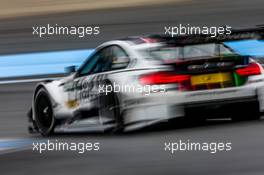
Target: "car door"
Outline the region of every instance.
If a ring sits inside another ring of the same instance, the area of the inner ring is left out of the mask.
[[[73,111],[73,112],[78,110],[79,111],[84,109],[89,110],[94,107],[93,106],[93,97],[97,94],[92,94],[93,92],[94,87],[93,80],[95,76],[96,75],[92,73],[99,61],[103,56],[103,53],[107,51],[109,49],[105,48],[107,49],[102,49],[94,53],[80,68],[77,72],[75,76],[72,80],[64,84],[64,89],[67,95],[66,104],[67,107]]]
[[[128,57],[123,49],[115,45],[111,45],[113,46],[108,46],[102,49],[97,52],[81,67],[77,73],[76,77],[72,83],[72,87],[71,91],[68,91],[68,95],[69,101],[76,105],[74,107],[74,112],[83,118],[90,117],[94,115],[100,116],[98,114],[98,109],[100,109],[100,102],[99,97],[103,94],[102,88],[105,84],[111,71],[121,69],[126,67],[128,63],[127,59]],[[99,121],[103,123],[109,119],[102,118],[98,118],[98,122]]]
[[[127,53],[119,46],[115,45],[111,45],[106,47],[98,52],[94,57],[94,61],[88,65],[80,71],[79,76],[80,77],[77,81],[80,83],[77,83],[77,91],[81,89],[80,100],[85,102],[83,103],[84,105],[88,99],[88,102],[92,101],[96,101],[103,89],[102,88],[104,84],[105,86],[106,81],[109,81],[109,77],[114,71],[126,68],[129,62],[129,59]]]

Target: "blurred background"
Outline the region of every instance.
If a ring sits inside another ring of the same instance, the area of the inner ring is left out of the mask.
[[[14,0],[10,1],[0,1],[0,79],[21,76],[27,76],[47,74],[60,74],[64,72],[64,67],[71,65],[80,65],[83,61],[95,47],[104,42],[112,39],[130,36],[159,33],[165,33],[164,26],[177,26],[180,24],[190,24],[190,26],[221,26],[228,25],[234,28],[253,27],[257,25],[263,24],[263,5],[261,0],[253,0],[249,2],[246,0],[237,0],[233,1],[221,0],[202,0],[198,1],[190,0],[156,0],[152,1],[148,0],[124,1],[118,0],[96,1],[92,0],[64,1],[41,0],[37,1],[29,0]],[[47,26],[48,24],[52,26],[58,25],[59,26],[75,27],[82,26],[100,26],[100,35],[88,35],[82,38],[75,35],[52,35],[41,37],[37,35],[33,35],[33,27]],[[63,51],[59,53],[56,51]],[[14,56],[13,54],[20,54]]]
[[[93,48],[99,44],[110,39],[133,35],[156,33],[164,33],[164,25],[172,25],[185,24],[205,26],[218,26],[229,25],[233,27],[245,27],[252,26],[263,23],[263,9],[261,0],[251,0],[253,1],[241,0],[230,1],[224,0],[202,0],[198,1],[190,0],[146,0],[126,1],[116,0],[96,1],[92,0],[64,1],[38,0],[40,1],[23,0],[11,1],[0,1],[0,32],[1,42],[0,53],[4,54],[9,53],[34,52],[39,51],[64,50],[68,49]],[[63,26],[100,26],[101,31],[99,36],[94,36],[83,38],[64,36],[54,36],[47,38],[41,38],[32,35],[32,26],[42,26],[49,24],[57,24]]]
[[[62,152],[50,152],[43,155],[33,153],[31,149],[24,149],[25,143],[21,144],[20,140],[26,140],[30,142],[41,138],[37,136],[32,136],[27,133],[26,113],[29,109],[33,89],[38,79],[53,76],[61,76],[64,67],[73,64],[80,64],[92,51],[95,47],[104,42],[116,38],[137,35],[157,33],[164,33],[164,26],[172,26],[180,24],[188,24],[196,26],[218,26],[229,25],[233,28],[252,27],[264,23],[264,0],[258,0],[167,0],[104,0],[12,0],[6,1],[0,0],[0,148],[0,174],[118,174],[132,174],[136,173],[145,174],[228,174],[232,175],[253,174],[260,175],[264,173],[263,163],[264,159],[263,149],[264,145],[263,137],[264,129],[263,121],[232,123],[224,121],[214,122],[209,122],[201,126],[189,127],[182,127],[180,123],[173,126],[120,136],[114,135],[94,134],[61,136],[57,138],[69,141],[99,141],[102,146],[102,151],[80,155],[76,153]],[[233,148],[231,152],[213,155],[201,152],[183,152],[172,155],[164,152],[164,141],[178,141],[179,139],[186,140],[190,139],[194,141],[217,141],[232,142]],[[32,26],[44,26],[48,24],[57,24],[61,26],[100,26],[100,34],[82,38],[66,35],[44,37],[42,38],[32,35]]]

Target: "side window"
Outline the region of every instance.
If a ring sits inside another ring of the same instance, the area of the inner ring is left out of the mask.
[[[112,61],[111,70],[113,70],[122,69],[127,67],[129,63],[129,57],[125,51],[121,48],[117,46],[112,46],[112,53],[113,53],[112,57]]]
[[[92,73],[98,73],[107,71],[111,70],[112,60],[112,52],[111,47],[108,47],[106,48],[101,51],[100,58],[97,62],[95,66],[93,68],[91,72]]]
[[[96,73],[97,73],[114,70],[125,68],[126,68],[129,62],[129,58],[128,56],[123,49],[117,46],[110,46],[101,50],[91,57],[87,63],[81,68],[80,72],[80,76]]]
[[[100,58],[101,56],[101,51],[98,52],[94,54],[96,55],[94,55],[90,58],[89,59],[81,69],[79,75],[80,73],[80,76],[86,75],[90,73],[91,73],[91,72],[93,68],[96,64]]]

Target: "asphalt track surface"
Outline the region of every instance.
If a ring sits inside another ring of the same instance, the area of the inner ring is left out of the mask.
[[[15,150],[8,153],[0,151],[0,174],[26,174],[61,174],[65,175],[76,174],[175,174],[199,174],[203,175],[207,174],[254,175],[262,175],[264,171],[263,161],[264,157],[264,140],[264,120],[234,123],[229,121],[211,121],[199,126],[189,126],[183,127],[179,124],[171,126],[148,130],[130,134],[120,135],[90,133],[78,135],[59,135],[52,139],[69,142],[100,142],[100,151],[94,151],[83,154],[79,154],[75,152],[58,151],[48,152],[41,154],[32,151],[32,146],[25,150]],[[93,47],[102,42],[113,38],[148,33],[163,32],[164,25],[170,25],[180,23],[187,23],[201,25],[230,25],[240,27],[263,23],[264,8],[264,2],[260,0],[248,0],[235,1],[220,0],[216,1],[205,1],[159,7],[142,7],[134,9],[130,8],[119,10],[104,10],[97,12],[80,12],[72,14],[61,14],[49,16],[15,19],[1,22],[0,43],[0,53],[13,53],[33,51],[55,50]],[[31,102],[32,91],[35,83],[0,85],[0,138],[25,138],[35,140],[42,137],[28,134],[26,128],[26,114]],[[36,23],[49,23],[50,21],[54,23],[75,24],[81,25],[98,24],[102,25],[104,29],[100,38],[93,38],[80,40],[76,38],[53,38],[41,40],[31,36],[31,26]],[[196,142],[232,142],[232,150],[227,152],[219,152],[215,154],[200,151],[178,152],[171,154],[164,150],[164,142],[176,142],[189,140]]]

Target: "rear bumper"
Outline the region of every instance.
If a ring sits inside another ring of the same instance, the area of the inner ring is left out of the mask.
[[[196,102],[184,104],[184,107],[187,108],[201,107],[208,106],[214,106],[229,105],[234,104],[247,103],[254,102],[258,101],[258,100],[257,96],[253,96],[251,97],[232,99],[216,100],[201,102]]]
[[[259,100],[256,86],[244,86],[237,88],[229,88],[223,89],[187,92],[170,91],[165,93],[160,93],[152,94],[148,96],[144,96],[140,98],[134,98],[129,100],[123,113],[125,125],[129,125],[135,123],[139,125],[140,122],[148,124],[154,122],[168,121],[168,120],[179,117],[183,117],[191,113],[196,115],[203,114],[219,114],[217,118],[223,114],[227,113],[231,113],[239,111],[239,106],[246,108],[247,104],[252,104],[259,105]]]
[[[243,114],[243,111],[252,109],[252,105],[253,107],[259,110],[259,102],[257,96],[253,96],[253,97],[242,98],[232,99],[219,100],[209,101],[201,103],[193,103],[185,104],[184,107],[184,111],[185,115],[190,116],[198,117],[200,116],[208,118],[221,118],[232,117],[229,115],[236,114]]]

